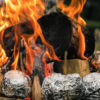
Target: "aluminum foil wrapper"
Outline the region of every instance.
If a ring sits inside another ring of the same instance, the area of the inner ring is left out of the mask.
[[[17,97],[24,98],[28,96],[28,95],[31,91],[30,82],[31,84],[30,78],[22,72],[17,70],[12,70],[10,71],[6,73],[5,73],[2,85],[2,90],[4,95],[10,97]]]
[[[65,100],[65,98],[67,98],[71,97],[71,99],[74,98],[74,99],[78,97],[76,96],[80,97],[82,96],[80,95],[84,95],[80,93],[84,93],[83,90],[84,92],[84,87],[82,86],[82,82],[79,74],[75,74],[63,75],[55,73],[52,74],[52,75],[46,78],[45,79],[43,83],[42,88],[43,100]]]
[[[97,72],[89,74],[84,77],[83,78],[83,84],[85,88],[85,98],[87,98],[89,100],[100,100],[100,73],[95,73]]]

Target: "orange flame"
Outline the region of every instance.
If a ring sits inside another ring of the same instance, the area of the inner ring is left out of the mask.
[[[1,46],[0,44],[0,66],[1,66],[7,62],[8,58],[6,55],[4,50]]]
[[[47,58],[52,59],[52,58],[47,48],[42,57],[42,61],[44,65],[43,64],[44,69],[44,73],[45,77],[50,76],[52,74],[51,67],[52,65],[51,64],[47,64],[45,58]]]
[[[60,0],[57,0],[57,4],[58,8],[60,8],[63,13],[67,13],[65,14],[70,17],[72,19],[80,24],[79,26],[78,24],[77,26],[78,28],[79,42],[79,46],[78,53],[77,53],[79,57],[83,58],[84,59],[88,59],[84,56],[85,48],[85,38],[82,32],[81,27],[80,25],[84,25],[86,25],[86,23],[82,17],[80,15],[83,9],[84,5],[86,2],[86,0],[71,0],[71,1],[70,5],[66,6],[65,4],[64,6],[64,0],[58,1]]]
[[[44,45],[45,44],[52,52],[52,59],[59,60],[60,60],[56,55],[52,46],[52,45],[49,44],[45,39],[42,33],[42,31],[40,27],[40,26],[37,21],[40,17],[44,15],[44,12],[45,6],[43,2],[43,0],[5,0],[5,4],[0,9],[0,39],[3,45],[3,40],[4,32],[6,28],[22,22],[29,21],[31,22],[34,32],[32,35],[26,35],[27,33],[23,35],[21,32],[20,34],[17,32],[21,30],[17,27],[15,27],[15,33],[14,31],[16,42],[14,48],[14,62],[12,64],[13,69],[16,69],[17,67],[17,65],[19,57],[19,52],[21,44],[20,43],[20,38],[23,38],[25,42],[26,46],[26,53],[27,51],[26,58],[26,67],[27,69],[31,74],[33,65],[34,58],[33,60],[34,52],[35,52],[30,46],[30,40],[33,39],[34,39],[34,43],[33,45],[37,44],[36,43],[36,39],[39,37],[40,37]]]

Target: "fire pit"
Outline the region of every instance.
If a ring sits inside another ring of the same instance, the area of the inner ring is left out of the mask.
[[[89,33],[86,28],[86,23],[80,15],[82,11],[85,4],[86,0],[72,0],[68,6],[65,5],[63,0],[61,1],[57,0],[43,0],[5,0],[0,6],[0,64],[0,100],[13,100],[53,100],[94,100],[95,98],[100,99],[99,91],[100,87],[100,83],[97,77],[100,75],[96,69],[95,73],[91,73],[91,66],[93,51],[94,53],[95,43],[94,36]]]

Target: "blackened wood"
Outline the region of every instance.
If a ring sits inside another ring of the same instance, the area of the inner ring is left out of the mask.
[[[56,55],[60,58],[63,59],[64,53],[66,49],[68,49],[71,42],[72,32],[72,24],[70,20],[65,15],[61,13],[51,13],[51,14],[43,16],[43,17],[38,20],[39,23],[42,29],[43,33],[44,36],[47,41],[52,45],[53,45]],[[9,55],[9,53],[13,53],[11,51],[13,48],[15,43],[14,28],[20,28],[20,31],[17,32],[17,34],[23,34],[21,33],[25,34],[23,33],[31,34],[33,33],[32,26],[30,23],[31,22],[26,22],[24,23],[18,24],[13,26],[6,29],[5,32],[4,39],[5,49],[7,52],[8,56],[10,56],[11,54]],[[8,33],[8,38],[7,36]],[[39,39],[37,40],[39,41]],[[41,42],[37,42],[39,43]]]
[[[89,31],[86,27],[82,27],[82,30],[84,34],[85,38],[86,49],[85,54],[86,57],[90,57],[94,52],[95,48],[95,38],[94,33],[89,32]]]
[[[68,53],[68,57],[66,58],[71,59],[73,59],[78,58],[77,53],[79,46],[79,37],[77,33],[77,22],[76,24],[72,24],[75,23],[69,18],[63,14],[61,13],[52,13],[48,15],[45,15],[38,20],[39,23],[42,29],[43,33],[44,36],[47,41],[52,45],[53,45],[55,52],[58,57],[63,60],[64,56],[64,52],[67,51]],[[20,31],[17,32],[17,34],[22,34],[26,33],[30,35],[34,33],[33,28],[32,30],[32,26],[30,22],[23,22],[25,23],[21,23],[13,26],[6,29],[5,32],[4,39],[5,49],[9,57],[10,56],[11,56],[13,52],[13,48],[15,43],[14,32],[14,28],[16,27],[20,28]],[[87,31],[83,26],[82,30],[83,28],[84,37],[85,35],[86,47],[85,56],[88,57],[93,53],[95,45],[94,35],[88,32]],[[41,43],[40,39],[37,39],[37,43]],[[6,34],[8,34],[8,38],[7,36]]]
[[[73,28],[73,32],[72,37],[71,44],[68,50],[67,49],[68,54],[67,58],[70,59],[72,59],[81,58],[77,56],[77,54],[79,46],[79,42],[78,29],[77,27],[79,24],[71,19],[69,20],[72,20]],[[81,26],[83,34],[84,34],[85,40],[85,46],[86,46],[84,55],[87,57],[91,56],[93,54],[95,47],[95,38],[94,34],[89,32],[89,31],[86,27],[82,26]]]
[[[13,60],[13,58],[9,59],[11,58],[8,58],[8,61],[2,66],[1,67],[0,73],[5,74],[7,71],[11,70],[11,66],[10,65],[12,64]]]
[[[51,13],[51,14],[43,16],[43,17],[38,20],[40,21],[38,21],[42,29],[43,33],[43,34],[48,42],[53,46],[56,54],[60,59],[64,59],[64,53],[69,47],[71,42],[72,32],[72,24],[70,20],[65,15],[61,13]]]
[[[16,41],[15,41],[15,34],[14,34],[15,29],[16,29],[16,32],[18,36],[20,36],[19,34],[22,34],[23,33],[24,34],[24,33],[31,34],[33,33],[33,29],[32,29],[32,26],[30,22],[24,22],[24,23],[20,23],[10,27],[9,27],[5,30],[5,32],[4,32],[4,37],[3,37],[4,41],[3,42],[4,42],[4,45],[3,46],[6,51],[6,53],[8,57],[11,57],[13,53],[14,46]],[[17,29],[16,29],[17,28]],[[20,37],[19,38],[20,38]]]

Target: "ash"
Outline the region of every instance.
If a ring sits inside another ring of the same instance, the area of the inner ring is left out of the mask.
[[[8,72],[4,75],[4,77],[2,85],[2,90],[5,96],[12,97],[19,97],[23,98],[28,96],[28,95],[31,91],[30,82],[31,84],[30,79],[30,78],[22,72],[17,70],[12,70]]]

